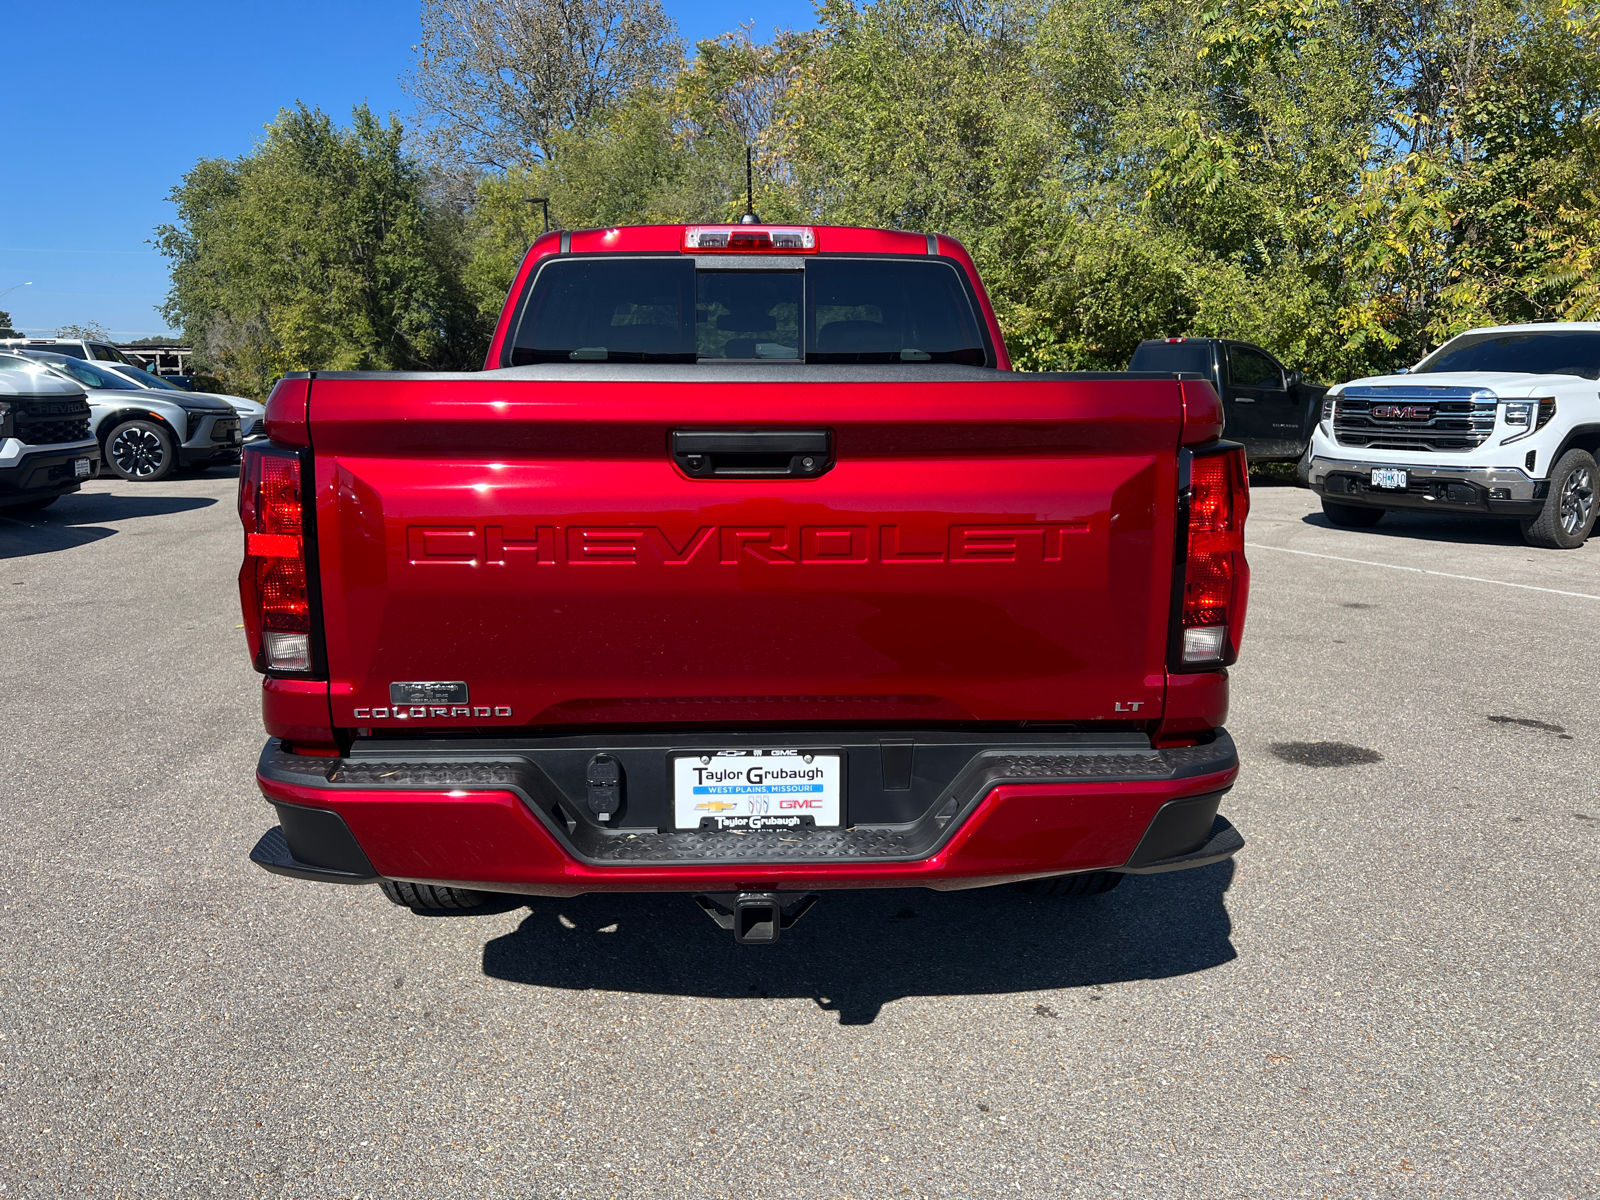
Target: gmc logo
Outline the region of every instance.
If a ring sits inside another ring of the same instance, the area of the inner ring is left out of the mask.
[[[502,566],[514,561],[541,566],[627,566],[651,564],[667,567],[813,564],[1063,562],[1069,538],[1089,532],[1089,522],[991,525],[959,525],[919,531],[897,525],[800,527],[749,525],[705,526],[689,533],[670,533],[656,526],[424,526],[410,526],[405,537],[411,565]]]
[[[1383,420],[1416,421],[1425,421],[1431,418],[1431,406],[1384,404],[1386,405],[1373,405],[1370,410],[1370,414],[1373,418]]]

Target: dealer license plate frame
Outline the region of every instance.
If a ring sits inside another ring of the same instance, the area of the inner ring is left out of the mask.
[[[844,828],[845,822],[847,763],[842,747],[759,747],[755,748],[706,748],[668,753],[668,770],[675,828],[680,832],[698,830],[727,833]],[[752,784],[748,774],[752,768],[764,768],[762,781]],[[818,778],[791,779],[790,774],[804,775],[815,769],[821,772]],[[784,776],[776,782],[765,777],[776,771]]]

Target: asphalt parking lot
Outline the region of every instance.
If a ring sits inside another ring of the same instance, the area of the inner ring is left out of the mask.
[[[151,486],[99,481],[27,521],[0,517],[0,608],[5,683],[0,713],[0,1196],[452,1197],[1349,1196],[1569,1197],[1600,1194],[1600,1047],[1596,1043],[1600,739],[1600,540],[1569,553],[1526,550],[1512,526],[1416,515],[1363,531],[1334,530],[1300,489],[1258,488],[1249,530],[1255,587],[1230,724],[1246,766],[1224,809],[1250,843],[1234,864],[1128,882],[1088,901],[1040,900],[1009,891],[830,895],[776,948],[738,948],[684,897],[542,899],[468,916],[422,917],[390,905],[377,890],[288,881],[258,871],[245,856],[272,819],[251,778],[263,733],[237,615],[235,479],[218,472]]]

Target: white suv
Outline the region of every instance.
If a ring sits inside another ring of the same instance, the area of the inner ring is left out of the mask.
[[[135,367],[143,365],[109,343],[81,338],[14,338],[0,340],[0,351],[39,351],[62,354],[83,360],[115,362]]]
[[[1452,339],[1409,371],[1342,384],[1329,390],[1310,446],[1308,480],[1333,524],[1348,527],[1374,526],[1390,508],[1519,518],[1525,540],[1533,546],[1566,549],[1581,546],[1595,524],[1600,428],[1600,323],[1545,323],[1470,330]]]

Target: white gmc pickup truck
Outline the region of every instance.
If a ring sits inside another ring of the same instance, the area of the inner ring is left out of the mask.
[[[1346,527],[1372,527],[1392,508],[1518,518],[1526,541],[1537,548],[1569,549],[1581,546],[1595,525],[1600,433],[1600,323],[1547,323],[1470,330],[1452,339],[1409,371],[1358,380],[1329,389],[1309,451],[1308,481],[1332,523]]]

